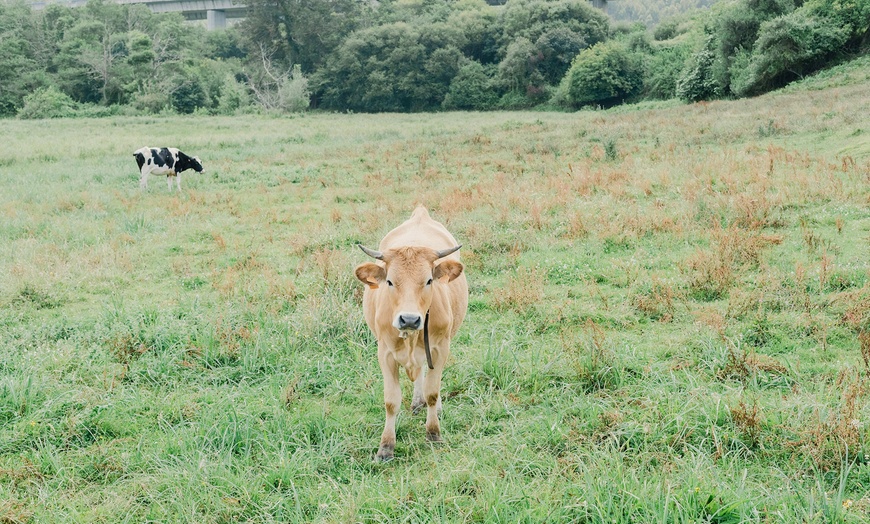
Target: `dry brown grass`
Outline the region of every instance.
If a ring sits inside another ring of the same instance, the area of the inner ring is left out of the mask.
[[[671,322],[674,318],[677,309],[677,305],[683,303],[684,297],[671,284],[654,276],[651,281],[648,287],[635,292],[632,298],[632,304],[635,309],[652,319],[662,322]]]
[[[854,369],[848,368],[841,372],[835,384],[836,389],[841,392],[839,404],[825,416],[817,409],[813,421],[803,421],[796,432],[801,436],[796,442],[789,443],[789,447],[798,449],[813,461],[815,465],[825,471],[838,470],[846,460],[850,461],[862,451],[864,443],[863,421],[859,417],[864,408],[868,391],[866,379]]]
[[[537,267],[519,267],[512,275],[508,277],[507,282],[503,287],[493,290],[492,295],[494,308],[499,311],[512,310],[522,314],[532,311],[537,304],[541,302],[544,297],[544,289],[545,271]]]
[[[726,229],[716,227],[711,231],[712,248],[698,250],[685,261],[684,267],[688,277],[688,286],[693,292],[717,298],[723,296],[730,289],[738,275],[747,267],[757,266],[761,262],[764,249],[783,242],[783,235],[762,233],[733,226]]]
[[[0,501],[0,524],[26,524],[30,522],[33,515],[33,511],[29,509],[29,505],[17,500],[12,499]]]
[[[750,407],[741,399],[737,405],[730,408],[730,412],[734,425],[745,435],[752,445],[757,445],[762,426],[764,419],[756,402],[753,402]]]

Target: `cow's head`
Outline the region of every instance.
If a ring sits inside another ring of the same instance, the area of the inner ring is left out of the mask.
[[[204,173],[204,169],[201,162],[200,158],[196,156],[195,156],[191,158],[193,169],[197,172],[201,174]]]
[[[371,289],[385,288],[391,310],[392,324],[399,332],[401,337],[405,337],[411,332],[423,329],[424,317],[429,310],[433,297],[433,286],[446,284],[459,276],[463,270],[463,263],[453,259],[440,260],[461,248],[460,246],[438,251],[425,247],[406,247],[390,249],[382,252],[372,250],[360,245],[359,247],[368,255],[383,262],[384,266],[371,262],[363,263],[355,269],[356,277]]]

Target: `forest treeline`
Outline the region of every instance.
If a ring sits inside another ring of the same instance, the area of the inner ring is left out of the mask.
[[[163,112],[225,114],[261,110],[289,112],[310,108],[359,112],[516,109],[538,107],[573,109],[588,105],[605,106],[641,100],[679,98],[689,101],[756,95],[870,49],[870,0],[721,0],[704,10],[690,10],[664,20],[648,19],[649,24],[616,22],[585,0],[508,0],[501,5],[475,0],[248,0],[249,17],[230,29],[213,31],[185,22],[180,14],[155,14],[143,5],[120,5],[106,0],[92,0],[79,9],[53,4],[36,11],[20,0],[0,4],[0,115],[26,118]],[[671,0],[671,8],[705,6],[712,2],[701,0]],[[628,1],[619,9],[641,8],[642,3]]]

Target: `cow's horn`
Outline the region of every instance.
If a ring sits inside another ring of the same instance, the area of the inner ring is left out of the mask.
[[[358,246],[363,252],[372,257],[379,260],[383,260],[383,253],[379,251],[372,250],[360,244],[358,244]]]
[[[461,244],[454,247],[442,250],[437,251],[437,259],[439,259],[451,254],[459,250],[462,246]]]

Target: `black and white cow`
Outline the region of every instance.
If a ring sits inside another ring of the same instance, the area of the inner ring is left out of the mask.
[[[199,173],[204,172],[200,159],[196,157],[191,157],[175,148],[158,148],[142,147],[133,153],[141,172],[140,185],[141,190],[147,188],[148,174],[161,175],[166,175],[170,193],[172,189],[172,179],[175,178],[178,191],[181,191],[180,173],[188,169],[192,169]]]

